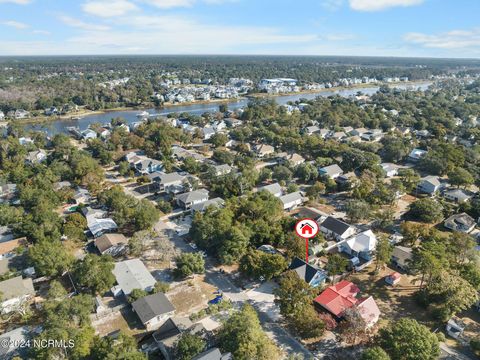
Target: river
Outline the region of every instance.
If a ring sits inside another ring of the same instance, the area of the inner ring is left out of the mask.
[[[136,115],[143,110],[127,110],[125,111],[114,111],[98,114],[88,115],[76,120],[70,119],[62,119],[53,121],[48,123],[34,124],[27,124],[24,129],[29,130],[45,131],[50,135],[58,133],[68,133],[67,127],[77,127],[83,130],[93,123],[108,124],[112,118],[121,117],[125,119],[129,124],[140,120]],[[356,88],[331,91],[324,91],[278,96],[274,97],[277,103],[281,105],[297,101],[300,99],[313,99],[320,96],[325,97],[336,95],[347,97],[357,94],[359,91],[367,95],[371,95],[379,91],[379,86],[374,87]],[[186,112],[193,114],[200,115],[206,112],[213,112],[218,111],[219,103],[197,104],[182,105],[159,109],[152,108],[144,110],[152,116]],[[402,89],[417,89],[426,90],[432,82],[421,82],[414,85],[410,84],[406,84],[396,85],[395,88]],[[233,110],[247,106],[249,100],[245,98],[236,101],[228,102],[228,109]]]

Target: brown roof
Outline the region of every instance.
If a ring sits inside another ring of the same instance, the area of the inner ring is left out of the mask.
[[[11,252],[15,249],[21,245],[26,245],[27,243],[26,239],[27,238],[23,237],[21,238],[13,239],[8,241],[2,242],[0,244],[0,255],[3,255]]]
[[[99,251],[102,253],[107,250],[113,246],[120,244],[125,244],[128,242],[126,238],[123,234],[104,234],[95,240],[95,244]]]

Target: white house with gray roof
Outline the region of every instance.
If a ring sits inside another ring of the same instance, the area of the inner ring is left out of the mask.
[[[32,278],[27,278],[23,279],[21,275],[13,278],[5,280],[0,282],[0,291],[1,295],[0,306],[0,310],[2,314],[7,314],[20,308],[25,303],[35,295],[35,291],[33,285]]]
[[[194,205],[202,203],[209,199],[209,194],[208,190],[204,189],[199,189],[189,192],[179,194],[175,196],[175,200],[179,206],[187,210],[191,208]]]
[[[133,289],[140,289],[149,292],[153,289],[156,282],[155,278],[151,274],[140,259],[131,259],[115,263],[115,266],[112,272],[113,273],[120,288],[125,296],[129,296]]]
[[[263,191],[267,191],[269,192],[276,197],[280,197],[283,195],[283,191],[282,188],[279,183],[274,183],[272,184],[271,184],[258,188],[258,192]]]
[[[302,205],[305,200],[301,192],[297,191],[292,193],[281,196],[279,198],[283,205],[284,210],[289,211],[290,211],[299,206]]]
[[[132,308],[148,331],[156,330],[168,319],[175,314],[175,308],[166,296],[161,291],[155,294],[149,295],[139,299],[132,303]]]
[[[326,176],[330,178],[331,179],[335,179],[342,175],[343,174],[343,170],[341,169],[339,165],[335,164],[327,166],[326,166],[319,169],[319,174],[322,176]]]

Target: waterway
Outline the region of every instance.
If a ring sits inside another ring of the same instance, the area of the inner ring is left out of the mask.
[[[67,133],[69,127],[77,127],[81,130],[88,128],[90,124],[96,123],[105,124],[109,123],[112,118],[120,117],[125,119],[129,124],[140,120],[136,115],[142,111],[147,111],[153,117],[159,115],[167,115],[173,113],[181,113],[185,112],[193,114],[200,115],[206,112],[213,112],[218,111],[219,103],[207,103],[197,104],[192,104],[175,106],[162,109],[157,109],[153,108],[142,110],[111,111],[99,114],[94,114],[85,116],[79,119],[61,119],[46,123],[34,124],[28,124],[24,127],[28,130],[46,131],[49,135],[60,133]],[[324,91],[276,96],[274,98],[279,105],[285,104],[303,99],[309,100],[320,96],[325,97],[336,95],[347,97],[354,95],[360,92],[367,95],[371,95],[375,93],[380,89],[377,85],[372,87],[345,89],[330,91]],[[410,84],[406,84],[396,85],[395,88],[402,89],[417,89],[426,90],[431,84],[431,82],[421,82],[414,85]],[[236,101],[228,102],[228,108],[231,110],[242,108],[248,105],[249,99],[243,98]]]

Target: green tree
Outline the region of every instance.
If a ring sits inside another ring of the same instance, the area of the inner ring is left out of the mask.
[[[203,258],[200,253],[183,253],[176,258],[176,264],[177,266],[175,270],[175,274],[179,277],[184,278],[190,276],[194,274],[199,274],[204,273],[205,269],[205,263]]]
[[[409,215],[413,218],[423,222],[430,223],[435,223],[441,221],[443,218],[443,207],[436,201],[432,199],[428,198],[424,198],[416,201],[410,205]]]
[[[140,299],[148,295],[148,294],[145,290],[136,288],[131,291],[128,297],[129,302],[132,303],[139,299]]]
[[[351,200],[347,202],[346,207],[346,213],[349,218],[352,222],[357,222],[368,218],[369,217],[370,209],[370,205],[367,203],[363,201],[357,200]]]
[[[425,326],[418,323],[415,319],[402,318],[392,323],[386,328],[380,330],[379,337],[379,342],[381,346],[390,356],[392,360],[432,360],[437,359],[440,351],[437,337]]]
[[[228,142],[228,138],[227,135],[220,133],[215,133],[210,139],[210,141],[216,148],[226,146],[224,145]]]
[[[317,181],[312,186],[308,187],[306,193],[309,199],[318,200],[323,193],[324,195],[326,188],[324,183]]]
[[[79,213],[74,213],[67,216],[63,225],[63,232],[69,239],[73,240],[82,241],[86,239],[84,231],[87,226],[87,222],[85,217]]]
[[[122,332],[116,340],[108,336],[102,337],[96,336],[93,341],[93,345],[90,354],[89,359],[94,360],[146,360],[147,356],[138,350],[135,338]]]
[[[153,293],[159,293],[157,292],[165,293],[169,290],[170,286],[169,284],[161,281],[157,281],[154,286]]]
[[[365,350],[362,354],[361,360],[389,360],[391,359],[389,355],[388,355],[381,347],[375,346]]]
[[[186,332],[184,332],[178,341],[175,345],[175,358],[181,360],[189,360],[199,354],[205,349],[206,343],[200,336]]]
[[[461,187],[459,186],[463,186],[465,187],[473,184],[475,180],[471,173],[465,169],[463,168],[458,167],[448,173],[448,175],[449,183],[454,186]]]
[[[393,248],[388,239],[386,236],[379,236],[375,252],[375,259],[376,263],[375,272],[377,273],[380,267],[383,267],[384,265],[389,263],[392,255],[393,249]]]
[[[332,276],[332,282],[335,283],[335,276],[343,274],[346,270],[346,268],[348,265],[348,260],[344,257],[339,254],[333,254],[328,257],[328,262],[326,268],[327,271],[330,276]]]
[[[43,240],[28,249],[28,257],[32,264],[40,275],[49,276],[58,276],[70,268],[74,260],[73,256],[68,252],[59,240],[51,241],[47,240]]]
[[[220,345],[223,350],[231,353],[236,360],[249,360],[253,359],[264,360],[277,360],[280,356],[280,351],[271,340],[267,337],[260,324],[257,314],[251,305],[245,304],[240,311],[233,314],[224,322],[222,331],[220,334]]]
[[[115,278],[112,272],[114,268],[114,262],[112,257],[107,255],[98,256],[93,254],[87,254],[83,260],[78,260],[74,267],[73,274],[75,279],[80,287],[88,289],[93,294],[102,294],[109,290],[115,284]]]

